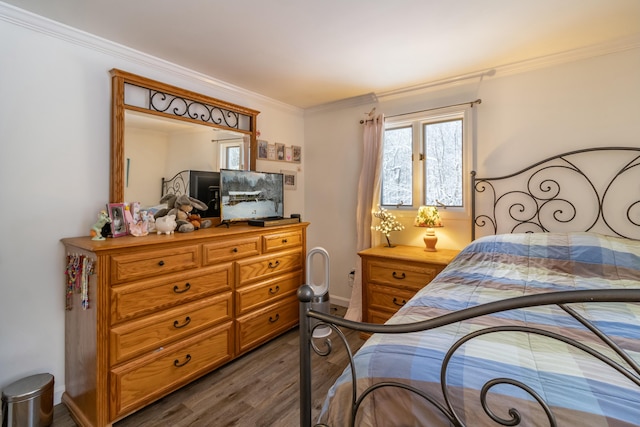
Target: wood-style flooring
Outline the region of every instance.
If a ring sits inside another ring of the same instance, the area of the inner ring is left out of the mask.
[[[137,412],[115,423],[114,427],[169,427],[203,426],[221,427],[230,426],[247,427],[267,426],[280,427],[299,426],[299,335],[296,327],[279,337]],[[333,351],[329,357],[321,357],[313,353],[312,365],[313,373],[313,420],[317,418],[326,394],[330,386],[347,366],[347,353],[332,333]],[[64,404],[54,407],[54,427],[76,427]],[[364,343],[358,332],[343,330],[354,352]],[[332,306],[332,314],[344,315],[344,308]]]

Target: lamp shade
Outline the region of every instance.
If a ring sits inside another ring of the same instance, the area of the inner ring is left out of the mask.
[[[437,227],[443,227],[442,221],[439,214],[438,210],[436,206],[420,206],[416,217],[414,223],[415,226],[432,228]]]

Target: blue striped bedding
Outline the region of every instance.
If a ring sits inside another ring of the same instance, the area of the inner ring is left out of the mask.
[[[473,242],[434,280],[414,296],[387,324],[402,324],[424,320],[472,306],[513,297],[565,290],[621,288],[640,288],[640,242],[589,233],[534,233],[487,236]],[[447,370],[446,379],[453,408],[464,426],[496,426],[483,409],[479,397],[482,386],[492,379],[505,377],[517,380],[532,388],[550,406],[558,426],[604,426],[617,427],[640,426],[640,386],[592,357],[559,341],[537,335],[520,332],[499,332],[480,336],[463,345],[454,355]],[[426,392],[444,404],[440,387],[440,370],[445,352],[459,339],[470,332],[489,327],[509,324],[533,327],[567,336],[618,359],[608,347],[559,307],[555,305],[507,311],[452,324],[428,331],[406,334],[374,334],[357,353],[355,360],[359,390],[379,381],[399,380]],[[450,426],[450,422],[439,412],[416,396],[396,388],[378,390],[365,400],[356,426]],[[640,304],[614,303],[571,304],[571,307],[611,337],[636,363],[640,363]],[[508,408],[517,408],[521,417],[520,426],[550,426],[542,407],[527,393],[513,385],[497,385],[488,394],[488,407],[498,416],[509,419]],[[324,405],[320,421],[332,426],[348,426],[351,375],[347,369],[332,387]]]

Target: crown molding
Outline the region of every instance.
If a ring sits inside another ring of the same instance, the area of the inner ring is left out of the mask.
[[[234,96],[248,97],[276,108],[296,114],[303,115],[302,109],[245,89],[156,57],[55,21],[2,2],[0,2],[0,20],[79,46],[117,58],[132,62],[203,85]]]
[[[374,93],[370,93],[366,94],[342,99],[335,101],[314,106],[306,108],[304,111],[306,115],[328,110],[341,109],[376,103],[378,102],[378,96]]]

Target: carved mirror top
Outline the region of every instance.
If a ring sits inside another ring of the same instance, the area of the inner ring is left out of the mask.
[[[110,202],[124,202],[125,155],[124,150],[125,111],[135,111],[156,116],[198,124],[218,129],[231,131],[249,136],[250,144],[249,169],[254,170],[257,153],[256,120],[258,111],[216,99],[119,70],[112,69],[112,125]]]

